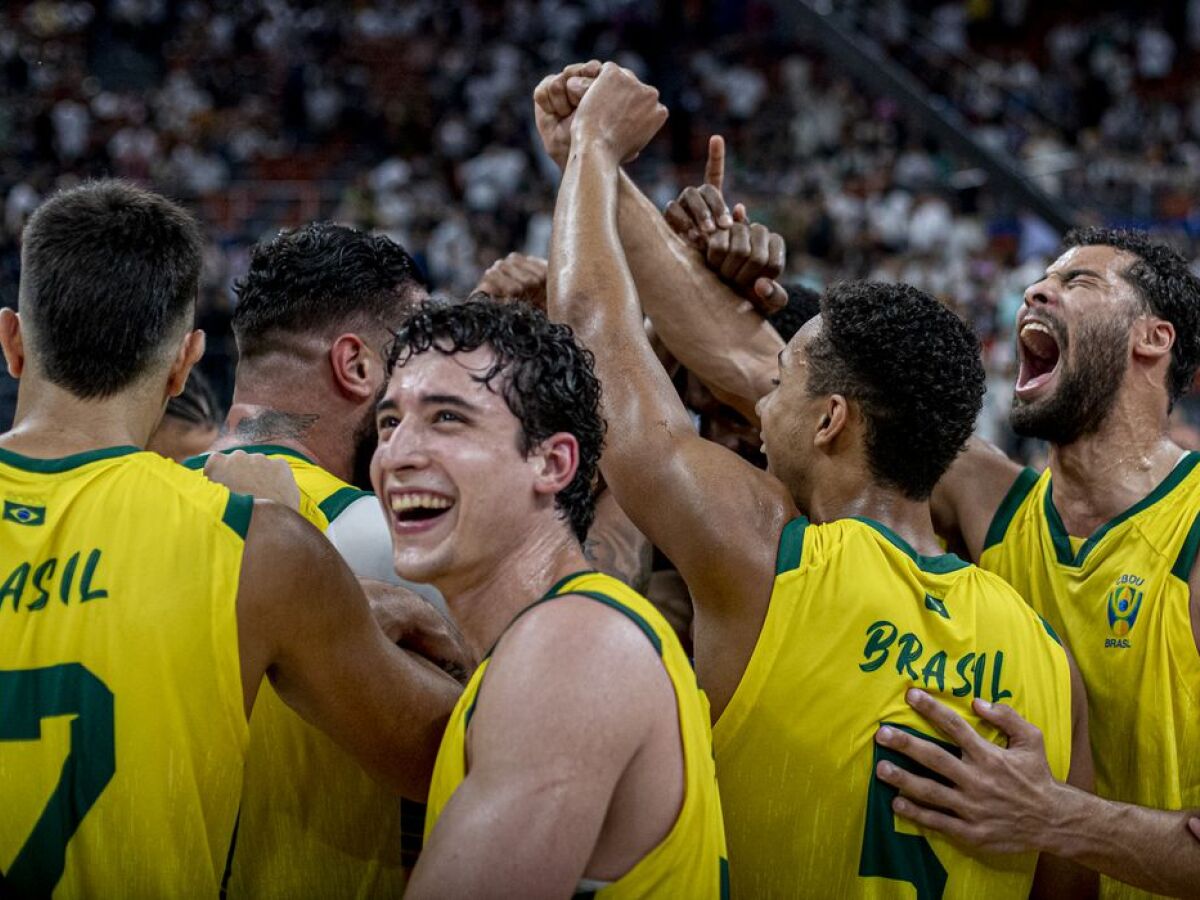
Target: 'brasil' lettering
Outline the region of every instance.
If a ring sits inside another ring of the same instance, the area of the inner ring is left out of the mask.
[[[23,608],[30,613],[45,609],[53,596],[64,605],[89,602],[107,597],[110,592],[98,584],[97,579],[102,553],[98,548],[90,551],[77,551],[64,560],[52,557],[36,563],[25,561],[16,566],[0,583],[0,613],[9,608],[15,612]]]
[[[892,647],[896,646],[893,665],[897,675],[942,693],[947,691],[946,677],[949,657],[945,650],[938,650],[927,656],[921,638],[910,632],[900,633],[896,625],[886,620],[879,620],[869,626],[863,653],[864,660],[859,666],[863,672],[870,673],[881,669],[892,656]],[[1001,686],[1005,652],[998,650],[991,654],[970,652],[957,659],[952,668],[958,680],[949,690],[956,697],[984,697],[985,686],[989,687],[990,701],[996,703],[1013,696],[1012,692]],[[924,663],[918,670],[917,663],[924,658]]]

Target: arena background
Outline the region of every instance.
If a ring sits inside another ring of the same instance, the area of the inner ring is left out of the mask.
[[[983,340],[991,388],[979,431],[1025,461],[1039,462],[1040,447],[1018,443],[1004,424],[1013,372],[1012,321],[1024,287],[1036,280],[1067,224],[1099,222],[1148,228],[1193,256],[1200,227],[1200,0],[1117,2],[830,0],[715,0],[456,3],[422,0],[341,3],[288,0],[100,0],[4,4],[0,16],[0,305],[16,305],[21,225],[47,194],[89,176],[117,175],[148,184],[184,202],[203,220],[209,240],[198,319],[210,339],[202,367],[227,401],[237,355],[229,331],[233,280],[244,270],[249,245],[281,228],[324,217],[386,232],[415,255],[435,290],[462,295],[488,264],[509,251],[546,255],[557,172],[543,155],[532,122],[530,94],[541,76],[582,58],[616,59],[659,88],[672,114],[668,126],[632,168],[634,177],[660,206],[701,177],[706,138],[724,133],[731,153],[727,194],[788,241],[788,280],[819,288],[834,279],[866,277],[910,282],[934,292],[974,325]],[[1200,447],[1200,408],[1191,397],[1177,408],[1176,439]],[[0,374],[0,431],[10,424],[16,383]]]

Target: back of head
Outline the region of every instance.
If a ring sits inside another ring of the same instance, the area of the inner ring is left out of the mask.
[[[302,335],[345,328],[376,328],[389,330],[398,326],[412,303],[424,298],[424,290],[414,260],[399,246],[385,236],[367,234],[348,227],[326,222],[317,222],[282,232],[269,242],[255,245],[247,274],[234,285],[238,301],[232,323],[240,354],[245,358],[287,349],[289,335]]]
[[[201,266],[201,233],[190,214],[161,196],[117,180],[100,180],[56,194],[33,214],[23,232],[20,310],[37,370],[50,382],[82,398],[103,398],[123,390],[153,369],[156,363],[168,364],[175,349],[171,340],[192,322]]]
[[[965,322],[931,296],[909,285],[851,282],[832,286],[821,301],[822,327],[808,348],[810,393],[838,393],[858,403],[865,421],[865,451],[873,478],[915,500],[925,500],[972,434],[985,390],[985,376],[977,339]]]
[[[577,343],[569,327],[550,322],[543,313],[522,303],[502,303],[479,295],[465,302],[454,304],[431,302],[420,307],[399,330],[389,356],[389,370],[405,364],[413,355],[434,351],[449,355],[488,346],[496,356],[494,366],[477,378],[502,395],[510,411],[520,423],[523,437],[521,452],[527,454],[552,435],[560,432],[572,434],[579,444],[578,468],[571,482],[555,496],[556,506],[582,543],[595,515],[595,487],[606,425],[600,411],[601,386],[595,374],[592,354]]]
[[[1133,255],[1137,259],[1123,274],[1152,313],[1172,324],[1176,335],[1166,387],[1172,404],[1188,391],[1200,361],[1200,278],[1192,272],[1186,259],[1168,245],[1152,240],[1145,232],[1097,227],[1071,230],[1064,239],[1063,250],[1086,246],[1107,246]]]

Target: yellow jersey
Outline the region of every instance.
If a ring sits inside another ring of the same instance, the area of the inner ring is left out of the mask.
[[[250,720],[250,740],[239,826],[228,891],[229,897],[278,898],[359,898],[400,896],[407,882],[405,866],[411,867],[420,844],[422,822],[418,804],[405,803],[402,828],[401,799],[375,782],[347,752],[289,708],[264,680]],[[301,514],[323,533],[351,503],[369,494],[344,482],[292,449],[271,444],[231,448],[285,460],[291,469],[301,493]],[[207,455],[184,461],[188,468],[203,469]]]
[[[253,500],[183,472],[175,463],[133,447],[113,447],[55,459],[35,459],[0,448],[0,808],[0,895],[25,897],[215,897],[220,889],[235,826],[247,738],[239,651],[236,603],[245,537],[251,518]]]
[[[986,536],[980,564],[1005,578],[1060,632],[1075,658],[1088,693],[1090,734],[1098,795],[1160,810],[1200,807],[1200,654],[1190,625],[1188,580],[1200,543],[1200,454],[1190,452],[1150,494],[1084,540],[1067,534],[1053,501],[1051,472],[1024,471],[1011,488]],[[1105,878],[1101,890],[1105,896],[1151,896]]]
[[[1067,657],[1054,635],[1005,582],[952,555],[920,556],[893,531],[871,520],[856,517],[814,526],[801,516],[787,525],[781,536],[775,581],[761,634],[740,683],[714,728],[714,748],[728,836],[734,897],[940,898],[1023,897],[1029,894],[1038,855],[994,856],[967,854],[939,836],[898,819],[890,808],[897,791],[874,776],[877,763],[885,759],[909,770],[931,774],[906,758],[875,743],[875,734],[883,723],[929,738],[930,727],[904,702],[907,688],[918,685],[960,713],[987,739],[1000,744],[1002,736],[972,713],[972,698],[1006,702],[1043,730],[1050,765],[1056,777],[1065,778],[1070,763],[1071,703]]]
[[[610,900],[650,897],[715,898],[728,896],[728,867],[721,809],[711,751],[710,709],[682,648],[670,625],[647,600],[618,580],[596,572],[582,572],[563,579],[527,610],[541,603],[563,598],[580,602],[600,602],[628,616],[643,631],[660,656],[675,690],[684,759],[685,779],[684,801],[675,823],[668,835],[619,880],[588,891],[589,896]],[[467,774],[466,733],[491,654],[479,665],[451,715],[438,754],[430,788],[425,835],[428,840],[443,809]]]

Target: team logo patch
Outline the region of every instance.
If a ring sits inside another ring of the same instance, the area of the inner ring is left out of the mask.
[[[45,523],[45,507],[19,503],[5,500],[1,521],[30,526],[38,526]]]
[[[1144,579],[1127,574],[1119,578],[1107,595],[1107,617],[1111,632],[1118,638],[1122,638],[1129,634],[1135,625],[1144,597],[1144,591],[1139,589],[1144,585]]]

